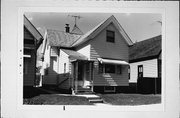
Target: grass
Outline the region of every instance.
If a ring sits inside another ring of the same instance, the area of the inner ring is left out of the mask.
[[[156,104],[161,103],[161,96],[159,95],[150,95],[134,94],[101,94],[100,96],[102,97],[105,102],[113,105],[141,105]]]
[[[68,97],[68,94],[64,95],[58,94],[61,92],[55,91],[55,93],[59,93],[57,94],[51,93],[51,94],[46,91],[41,90],[43,89],[31,88],[29,88],[24,90],[24,98],[23,102],[24,104],[43,105],[94,105],[88,101],[87,98],[78,96],[73,96],[69,95]],[[96,94],[99,95],[105,101],[103,102],[113,105],[141,105],[156,104],[161,103],[161,95],[155,95],[151,94],[146,95],[142,94],[125,94],[119,93],[113,94],[113,93],[111,94]],[[49,90],[48,88],[47,90]]]
[[[71,96],[66,96],[54,94],[44,94],[28,99],[24,99],[24,104],[28,104],[41,105],[93,105],[92,103],[88,103],[90,102],[86,99],[88,98],[83,97]]]

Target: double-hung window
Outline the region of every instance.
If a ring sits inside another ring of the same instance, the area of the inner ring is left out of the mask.
[[[121,65],[107,64],[103,64],[99,63],[99,73],[108,73],[121,74],[121,67],[122,69]]]
[[[106,41],[109,42],[114,43],[115,41],[115,32],[113,31],[107,30],[106,33]]]

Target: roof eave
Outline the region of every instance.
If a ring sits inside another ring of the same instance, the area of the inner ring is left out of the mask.
[[[132,59],[129,60],[129,63],[133,63],[143,61],[154,59],[158,58],[159,57],[159,53],[158,55],[156,55],[145,57],[140,58]]]

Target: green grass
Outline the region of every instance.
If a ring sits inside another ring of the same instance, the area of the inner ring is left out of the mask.
[[[156,104],[161,103],[161,96],[159,95],[150,95],[132,94],[99,94],[99,96],[101,96],[105,103],[107,103],[113,105],[141,105]],[[25,98],[23,102],[25,103],[23,104],[44,105],[93,105],[93,104],[88,102],[87,98],[83,97],[71,96],[65,96],[58,94],[42,94],[32,98]]]
[[[92,105],[92,103],[89,103],[87,99],[88,98],[83,97],[71,96],[67,96],[52,94],[42,94],[40,95],[32,98],[26,99],[24,99],[23,103],[26,104],[40,105],[38,104],[42,105]]]
[[[143,105],[154,104],[161,103],[161,95],[149,95],[133,94],[100,94],[100,95],[106,103],[108,103],[114,105]]]

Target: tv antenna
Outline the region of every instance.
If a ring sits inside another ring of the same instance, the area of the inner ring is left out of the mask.
[[[75,27],[77,23],[77,19],[83,18],[81,16],[77,15],[67,15],[73,17],[74,17]]]

